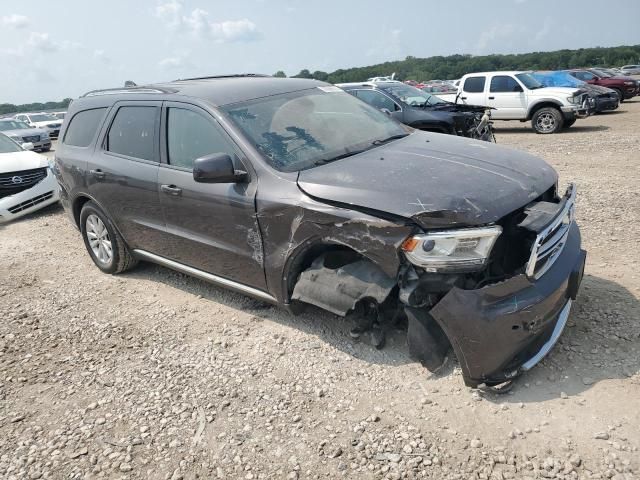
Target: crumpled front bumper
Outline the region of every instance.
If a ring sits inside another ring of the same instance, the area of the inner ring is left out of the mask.
[[[465,383],[470,386],[476,386],[482,383],[499,383],[509,380],[530,369],[544,357],[558,340],[568,319],[571,300],[575,298],[583,275],[586,253],[582,248],[579,228],[575,222],[571,225],[564,249],[552,266],[539,279],[530,279],[524,274],[513,277],[505,281],[475,290],[464,290],[453,287],[429,312],[449,339],[461,366]]]

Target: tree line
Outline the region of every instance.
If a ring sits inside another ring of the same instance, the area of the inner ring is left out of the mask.
[[[640,64],[640,45],[601,48],[567,49],[548,52],[535,52],[520,54],[474,56],[469,54],[461,54],[423,58],[408,56],[403,60],[387,62],[375,65],[337,70],[333,72],[302,70],[292,77],[315,79],[332,83],[357,82],[373,77],[390,75],[395,72],[397,79],[423,81],[434,79],[456,79],[467,73],[504,70],[555,70],[586,67],[619,67],[626,64]],[[284,78],[286,73],[280,70],[273,75]]]
[[[4,115],[25,112],[36,112],[48,110],[66,110],[72,99],[70,98],[66,98],[58,102],[51,101],[42,103],[38,102],[18,105],[7,103],[0,104],[0,115]]]

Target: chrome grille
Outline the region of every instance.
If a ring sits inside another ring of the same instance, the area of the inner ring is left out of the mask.
[[[548,271],[560,255],[566,243],[571,224],[574,220],[574,212],[576,193],[575,185],[571,184],[567,190],[564,200],[565,204],[553,221],[538,234],[533,244],[532,251],[526,269],[527,276],[531,278],[538,279]]]
[[[52,191],[39,195],[28,200],[20,203],[8,209],[12,214],[15,214],[34,206],[47,200],[52,198],[54,192]]]
[[[24,142],[36,142],[40,141],[40,136],[38,135],[34,135],[32,136],[28,136],[22,137]]]
[[[32,187],[44,179],[47,175],[47,168],[39,168],[30,170],[10,172],[0,174],[0,199],[20,192]]]

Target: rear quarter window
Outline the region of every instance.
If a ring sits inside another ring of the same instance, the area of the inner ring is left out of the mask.
[[[485,76],[477,76],[475,77],[469,77],[464,81],[463,91],[470,93],[480,93],[484,91],[485,83]]]
[[[74,115],[68,127],[63,140],[63,144],[80,147],[85,147],[89,146],[95,137],[96,133],[104,118],[107,108],[99,108],[79,112]]]

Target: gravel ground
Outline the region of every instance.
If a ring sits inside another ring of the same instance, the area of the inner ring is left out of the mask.
[[[632,479],[640,469],[640,348],[639,205],[640,99],[624,103],[618,112],[584,119],[564,133],[548,136],[534,135],[526,124],[498,123],[497,142],[539,154],[558,169],[562,182],[578,182],[578,215],[589,256],[583,287],[562,340],[547,359],[519,380],[510,394],[499,396],[466,388],[454,359],[440,375],[431,375],[408,357],[404,333],[395,331],[383,351],[349,340],[349,323],[315,309],[296,318],[280,310],[154,265],[144,264],[122,276],[106,276],[93,266],[78,234],[59,207],[51,207],[0,229],[0,478],[135,478],[168,479],[213,478],[486,479],[535,478],[582,479],[597,478]]]

